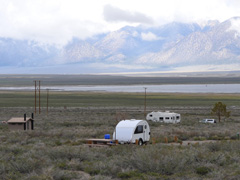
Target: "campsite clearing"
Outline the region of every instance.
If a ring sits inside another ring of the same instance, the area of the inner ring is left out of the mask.
[[[240,143],[237,139],[237,134],[240,129],[240,94],[150,94],[147,100],[147,112],[162,110],[177,112],[181,114],[181,123],[175,124],[163,124],[156,122],[148,122],[151,129],[151,139],[147,146],[142,147],[127,145],[112,146],[108,148],[90,148],[85,145],[85,139],[103,139],[105,134],[112,134],[119,121],[117,114],[122,114],[127,119],[144,119],[144,93],[104,93],[82,92],[51,92],[49,102],[49,114],[46,113],[46,94],[42,93],[41,114],[35,113],[34,131],[9,131],[7,124],[1,123],[0,139],[1,159],[0,171],[3,179],[81,179],[83,173],[93,179],[191,179],[231,179],[239,177],[239,155]],[[34,112],[34,94],[21,92],[0,92],[0,121],[6,121],[14,117],[20,117],[26,112]],[[231,112],[231,118],[216,124],[198,123],[205,117],[209,117],[212,105],[219,100],[224,101]],[[176,135],[183,142],[188,141],[199,142],[199,145],[173,146],[162,145],[166,136],[170,145]],[[219,140],[214,143],[202,143],[206,140]],[[205,176],[201,175],[201,170],[207,170]],[[153,136],[156,140],[154,145],[152,141]]]

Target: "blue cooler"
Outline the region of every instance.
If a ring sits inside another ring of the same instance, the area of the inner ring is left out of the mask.
[[[110,139],[110,134],[105,134],[104,139]]]

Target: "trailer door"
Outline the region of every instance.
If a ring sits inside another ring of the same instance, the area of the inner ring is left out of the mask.
[[[143,141],[149,141],[150,137],[150,130],[148,125],[146,124],[144,124],[143,138]]]

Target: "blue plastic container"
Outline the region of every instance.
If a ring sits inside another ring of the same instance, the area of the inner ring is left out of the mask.
[[[110,139],[110,134],[105,134],[104,138],[106,139]]]

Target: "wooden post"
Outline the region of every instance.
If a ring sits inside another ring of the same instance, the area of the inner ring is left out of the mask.
[[[39,83],[39,115],[41,113],[40,100],[40,80]]]
[[[144,87],[145,91],[145,95],[144,108],[144,115],[146,118],[146,89],[148,88]]]
[[[139,140],[137,138],[135,141],[136,146],[137,145],[138,145]]]
[[[89,140],[88,139],[87,144],[93,144],[93,141]]]
[[[49,93],[49,89],[47,89],[47,116],[48,114],[48,103]]]
[[[156,144],[156,139],[154,138],[152,138],[152,144]]]
[[[34,81],[35,83],[35,115],[36,113],[36,91],[37,87],[36,80]]]
[[[168,138],[166,137],[164,139],[166,144],[167,142],[168,144]]]
[[[177,144],[178,140],[178,137],[176,136],[175,135],[174,140]]]

